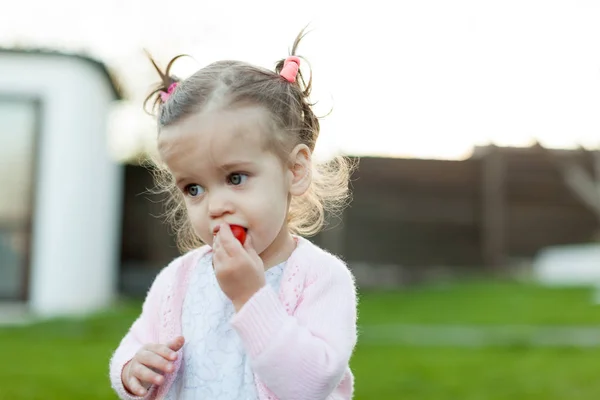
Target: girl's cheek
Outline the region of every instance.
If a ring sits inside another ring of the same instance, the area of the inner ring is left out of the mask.
[[[187,214],[193,230],[195,234],[201,238],[203,242],[208,243],[208,239],[212,243],[212,232],[210,232],[210,227],[207,220],[202,211],[201,207],[191,205],[187,205]]]

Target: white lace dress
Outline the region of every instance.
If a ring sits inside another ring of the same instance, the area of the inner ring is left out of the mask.
[[[175,380],[166,397],[167,400],[257,400],[258,398],[252,370],[241,341],[229,323],[235,312],[233,305],[220,288],[212,266],[212,254],[209,253],[199,261],[198,265],[192,273],[182,310],[182,332],[186,340],[183,350],[183,360]],[[285,262],[266,271],[266,282],[278,291],[285,264]]]

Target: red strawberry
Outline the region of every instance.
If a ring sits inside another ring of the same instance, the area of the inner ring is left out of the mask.
[[[233,234],[236,239],[243,245],[246,239],[246,229],[240,226],[236,225],[231,225],[230,227]]]

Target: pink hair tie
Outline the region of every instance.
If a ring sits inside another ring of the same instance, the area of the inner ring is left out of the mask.
[[[174,82],[168,87],[167,92],[163,91],[160,92],[161,100],[162,98],[163,103],[167,101],[174,91],[178,85],[178,82]]]
[[[288,81],[291,82],[295,82],[297,74],[299,70],[300,58],[296,56],[288,56],[285,61],[282,69],[280,75]]]

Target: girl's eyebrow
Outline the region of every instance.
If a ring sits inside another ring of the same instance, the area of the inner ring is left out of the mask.
[[[254,163],[250,161],[234,161],[232,162],[228,162],[224,164],[222,164],[219,168],[226,170],[230,170],[241,169],[249,167],[253,165],[254,165]]]
[[[190,179],[187,177],[180,177],[182,178],[177,178],[175,183],[178,187],[182,185],[182,183],[187,181]]]

